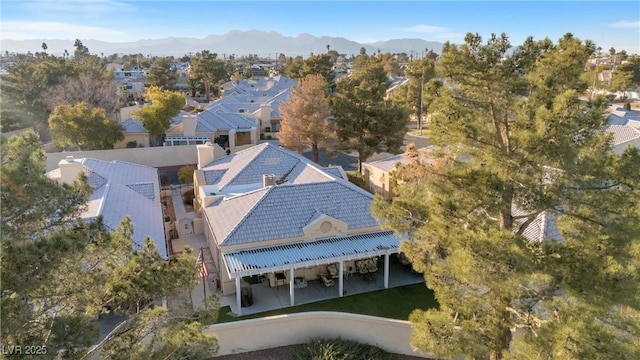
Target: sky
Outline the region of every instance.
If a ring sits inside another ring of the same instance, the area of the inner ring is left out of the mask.
[[[131,42],[143,39],[157,39],[169,37],[183,37],[204,38],[210,34],[221,35],[233,30],[249,30],[274,31],[286,36],[295,36],[306,33],[316,36],[342,37],[362,43],[401,38],[419,38],[429,41],[463,43],[464,35],[469,32],[478,33],[485,39],[492,33],[506,33],[513,45],[520,45],[529,35],[538,40],[548,37],[555,42],[569,31],[582,40],[592,40],[606,52],[612,47],[632,53],[640,54],[640,1],[505,1],[293,1],[223,1],[211,0],[189,1],[142,0],[136,1],[102,0],[1,0],[0,5],[0,39],[43,39],[84,40],[93,39],[114,42]]]

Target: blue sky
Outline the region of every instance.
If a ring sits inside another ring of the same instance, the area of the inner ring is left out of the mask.
[[[640,1],[634,1],[370,1],[222,1],[208,0],[192,1],[44,0],[2,0],[0,4],[0,38],[5,39],[94,39],[115,42],[123,42],[170,37],[188,37],[203,38],[211,34],[221,35],[232,30],[248,30],[275,31],[287,36],[296,36],[301,33],[323,36],[341,37],[364,43],[399,38],[420,38],[431,41],[462,43],[465,32],[476,32],[486,38],[489,34],[505,32],[514,45],[521,44],[529,34],[538,40],[547,37],[555,41],[568,31],[581,39],[590,39],[607,51],[611,47],[631,53],[640,53]]]

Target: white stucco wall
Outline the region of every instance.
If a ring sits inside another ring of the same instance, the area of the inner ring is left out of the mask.
[[[46,153],[47,158],[46,165],[47,172],[56,169],[59,161],[66,158],[68,156],[72,156],[77,159],[84,158],[92,158],[105,161],[110,161],[119,160],[152,167],[176,166],[180,165],[197,163],[197,153],[195,145],[186,145],[184,146],[131,148],[108,150],[82,151]]]
[[[339,338],[351,340],[376,346],[392,353],[428,358],[426,354],[414,350],[410,344],[412,329],[408,321],[397,320],[363,315],[335,312],[306,312],[211,325],[206,328],[206,332],[216,334],[220,348],[218,355],[223,355],[246,352],[282,346],[306,343],[314,338]]]

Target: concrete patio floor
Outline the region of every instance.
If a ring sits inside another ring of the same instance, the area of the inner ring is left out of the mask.
[[[277,287],[270,287],[266,284],[259,283],[251,285],[253,304],[242,308],[242,316],[278,309],[291,306],[290,301],[289,287],[288,283]],[[335,286],[325,288],[320,280],[308,281],[307,287],[294,289],[294,305],[306,304],[340,297],[338,291],[338,279],[334,279]],[[383,269],[379,269],[372,280],[368,281],[358,274],[345,276],[343,286],[344,296],[364,293],[384,289]],[[419,283],[424,283],[424,278],[422,274],[412,272],[409,266],[402,265],[395,257],[391,255],[389,267],[389,288],[397,287]],[[218,290],[221,306],[230,306],[232,314],[238,314],[236,294],[224,296]]]

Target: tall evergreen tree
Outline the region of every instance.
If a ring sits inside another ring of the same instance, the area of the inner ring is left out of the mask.
[[[156,86],[164,90],[175,90],[178,79],[178,75],[176,70],[171,68],[171,64],[169,60],[163,57],[164,58],[159,58],[155,61],[150,70],[147,79],[147,83],[151,86]]]
[[[191,67],[189,76],[201,81],[205,90],[205,100],[208,102],[211,96],[211,87],[223,81],[228,79],[229,75],[227,72],[227,67],[225,63],[222,59],[217,58],[217,54],[211,52],[207,50],[203,50],[195,55],[191,62]]]
[[[435,79],[436,73],[435,65],[437,56],[432,52],[428,52],[427,56],[409,63],[404,75],[410,80],[392,95],[392,101],[408,108],[415,117],[418,122],[418,127],[420,128],[429,109],[431,103],[442,85],[441,81]]]
[[[384,99],[389,84],[384,67],[378,62],[373,60],[351,76],[340,80],[336,86],[336,94],[332,96],[330,100],[335,116],[335,124],[338,137],[344,149],[358,151],[358,167],[360,172],[362,163],[373,154],[385,150],[391,152],[399,151],[406,133],[406,126],[408,122],[408,113],[403,107],[392,104]]]
[[[445,358],[585,359],[590,358],[634,359],[640,357],[638,312],[640,301],[640,236],[636,228],[640,217],[640,153],[630,147],[621,157],[610,151],[610,136],[603,131],[606,121],[602,98],[588,104],[577,99],[588,86],[579,77],[594,46],[567,34],[555,44],[549,40],[535,41],[530,38],[512,52],[506,35],[491,37],[484,45],[479,35],[467,34],[464,45],[445,44],[438,68],[450,87],[437,100],[427,136],[435,146],[433,156],[439,159],[434,165],[415,161],[409,170],[398,169],[399,200],[391,202],[376,199],[373,211],[391,227],[410,236],[403,248],[437,296],[441,308],[414,312],[410,318],[414,326],[413,344],[427,352]]]

